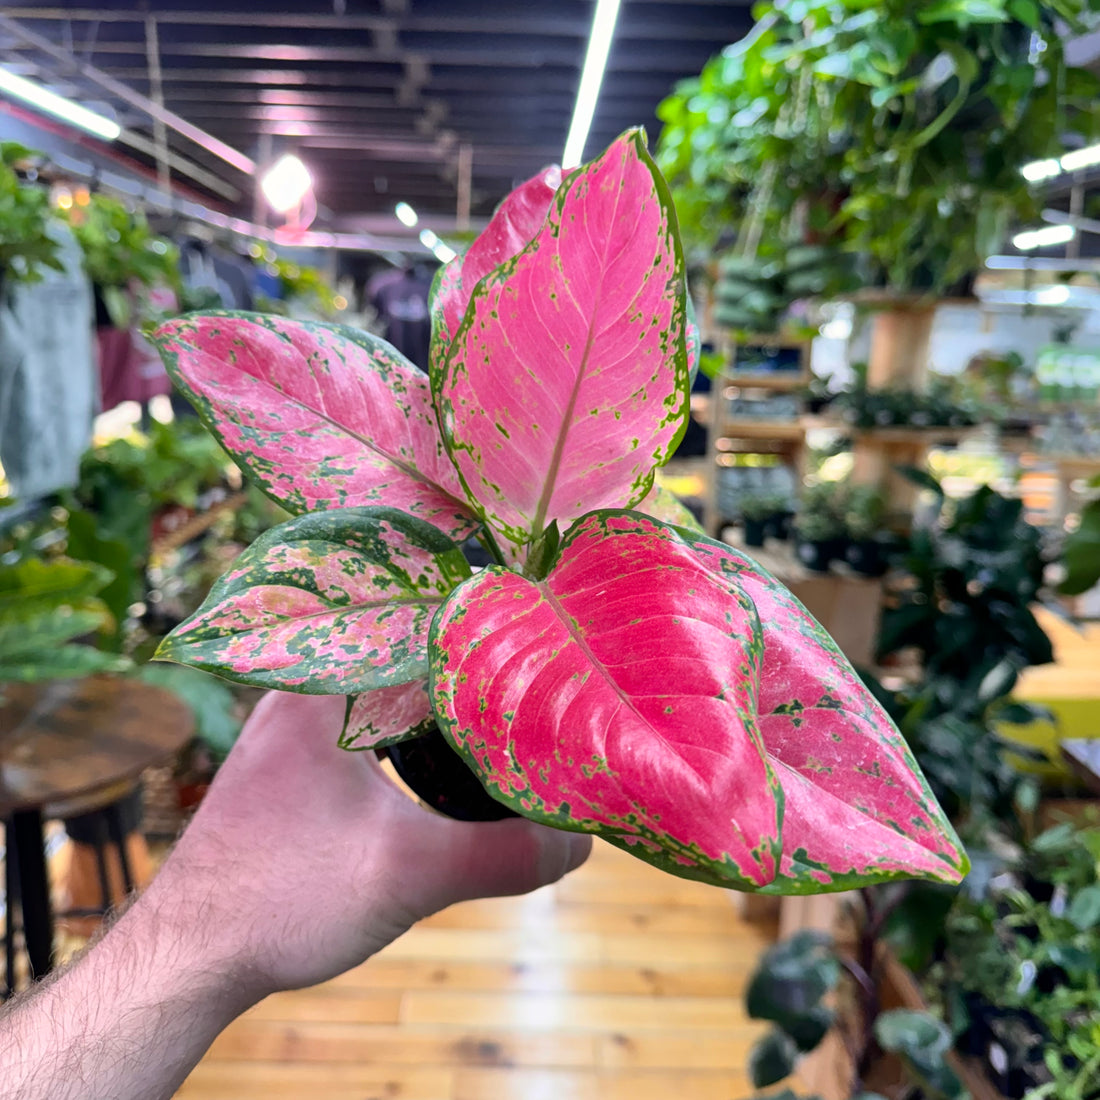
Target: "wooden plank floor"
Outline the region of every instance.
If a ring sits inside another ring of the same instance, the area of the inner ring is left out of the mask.
[[[177,1100],[270,1100],[316,1096],[331,1100],[669,1100],[733,1100],[751,1093],[745,1073],[748,1051],[763,1029],[743,1016],[744,984],[770,934],[740,920],[733,894],[668,876],[598,841],[590,862],[562,883],[523,898],[477,901],[454,907],[421,924],[367,964],[323,986],[269,998],[225,1031],[179,1092]]]

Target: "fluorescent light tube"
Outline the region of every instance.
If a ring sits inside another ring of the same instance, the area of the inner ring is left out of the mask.
[[[1063,171],[1058,159],[1050,158],[1028,163],[1021,170],[1021,174],[1030,182],[1036,182],[1057,177]]]
[[[107,141],[113,141],[121,135],[121,128],[117,123],[8,70],[0,66],[0,91],[20,100],[43,112],[58,118]]]
[[[418,223],[418,216],[415,210],[406,202],[398,202],[395,207],[395,213],[398,219],[407,227],[412,228]]]
[[[1013,246],[1022,251],[1028,251],[1067,243],[1076,236],[1076,228],[1071,225],[1052,225],[1019,233],[1013,239]]]
[[[436,257],[444,264],[448,263],[456,257],[457,253],[444,242],[440,240],[433,250]]]
[[[428,228],[423,228],[419,234],[419,238],[423,245],[429,249],[434,250],[440,242],[436,234]]]
[[[1100,164],[1100,145],[1092,145],[1066,154],[1061,157],[1060,164],[1063,171],[1070,172]]]
[[[586,56],[574,111],[562,159],[562,168],[572,168],[581,163],[599,95],[620,5],[620,0],[597,0]]]

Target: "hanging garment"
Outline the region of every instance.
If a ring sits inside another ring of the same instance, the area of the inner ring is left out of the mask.
[[[0,458],[13,495],[26,501],[77,483],[80,457],[90,442],[96,401],[92,290],[82,269],[83,253],[67,227],[55,221],[48,230],[58,242],[63,271],[46,270],[41,281],[33,284],[6,282],[0,294]]]
[[[420,264],[415,268],[384,273],[372,279],[367,288],[367,295],[371,305],[379,312],[379,318],[385,325],[385,339],[414,364],[427,371],[431,329],[428,302],[432,279],[431,272]]]

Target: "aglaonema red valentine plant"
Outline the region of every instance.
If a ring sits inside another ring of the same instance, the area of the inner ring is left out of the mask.
[[[259,484],[297,517],[260,537],[215,586],[200,610],[165,640],[158,655],[253,685],[350,697],[343,743],[375,748],[418,736],[434,723],[496,801],[555,827],[594,833],[669,872],[743,890],[802,894],[909,876],[958,881],[967,860],[900,736],[833,643],[790,593],[748,557],[685,526],[653,488],[654,471],[671,455],[686,425],[690,361],[697,356],[674,208],[639,131],[631,131],[595,160],[565,176],[551,168],[513,191],[469,251],[442,270],[434,288],[432,356],[427,378],[379,338],[345,327],[234,313],[190,315],[167,324],[156,336],[169,370],[212,430]],[[496,563],[472,574],[457,544],[479,536]]]

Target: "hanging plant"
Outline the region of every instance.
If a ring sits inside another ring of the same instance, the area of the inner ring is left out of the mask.
[[[940,0],[915,6],[902,0],[799,0],[756,5],[757,25],[749,36],[706,64],[699,77],[681,83],[657,111],[665,124],[657,160],[669,178],[689,242],[709,252],[733,236],[739,256],[780,264],[789,248],[818,244],[860,258],[863,283],[901,293],[938,293],[961,288],[1003,242],[1010,225],[1038,217],[1039,200],[1020,170],[1028,162],[1060,154],[1066,142],[1088,144],[1098,134],[1100,83],[1092,72],[1066,65],[1063,28],[1079,33],[1095,25],[1094,6],[1083,0]],[[847,292],[847,271],[839,266],[824,293]]]
[[[32,151],[15,142],[0,142],[0,282],[34,282],[42,279],[43,269],[63,271],[64,267],[58,255],[60,243],[50,231],[52,217],[47,194],[43,189],[24,183],[15,167],[34,158]]]
[[[909,875],[958,882],[967,860],[899,735],[828,636],[785,588],[747,557],[674,522],[652,487],[655,469],[672,454],[687,422],[690,370],[699,348],[689,315],[675,211],[640,131],[630,131],[597,159],[565,177],[551,169],[515,190],[468,252],[441,270],[434,289],[431,370],[427,379],[382,340],[350,328],[233,313],[194,315],[167,323],[156,337],[170,373],[229,451],[295,518],[263,534],[215,586],[204,605],[165,641],[158,655],[252,685],[349,697],[344,743],[371,749],[416,737],[434,724],[495,800],[538,822],[597,835],[668,872],[730,888],[804,894]],[[473,575],[458,547],[471,534],[482,540],[494,563]]]
[[[151,308],[148,300],[149,292],[159,286],[171,288],[180,295],[179,254],[174,244],[153,232],[141,210],[132,210],[120,201],[102,193],[92,194],[89,205],[73,208],[68,214],[75,236],[83,251],[85,271],[103,300],[113,326],[126,329],[139,316]]]

